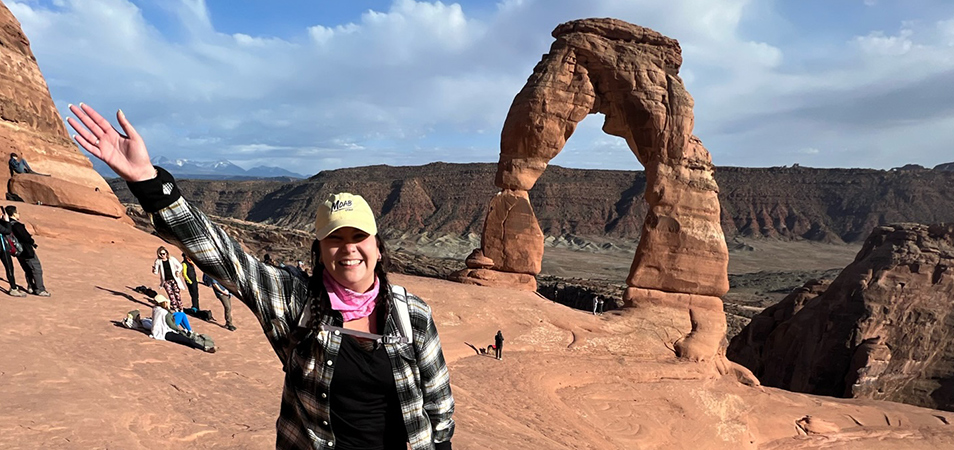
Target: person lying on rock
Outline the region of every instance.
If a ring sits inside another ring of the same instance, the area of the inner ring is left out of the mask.
[[[27,173],[35,173],[30,166],[28,162],[24,159],[19,158],[18,153],[11,153],[9,161],[9,167],[12,173],[16,173],[20,174]]]
[[[150,335],[153,339],[173,342],[212,353],[216,352],[215,346],[208,347],[199,342],[189,323],[186,315],[181,312],[173,312],[170,300],[164,296],[158,294],[155,299],[157,304],[153,309],[151,320],[145,319],[140,322],[143,328],[150,331]]]
[[[106,163],[123,179],[151,217],[159,236],[189,254],[198,266],[243,301],[257,318],[286,371],[281,410],[277,423],[277,449],[366,449],[403,450],[450,449],[454,428],[454,400],[441,345],[430,308],[424,301],[388,281],[389,256],[369,204],[361,196],[348,193],[335,194],[319,204],[311,256],[314,273],[307,281],[258,260],[181,196],[173,177],[165,170],[152,165],[145,143],[121,111],[116,116],[125,136],[87,104],[69,105],[74,117],[67,119],[80,146]]]

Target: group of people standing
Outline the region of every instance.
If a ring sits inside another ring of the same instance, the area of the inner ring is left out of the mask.
[[[24,224],[19,221],[20,217],[16,206],[10,205],[0,208],[0,261],[4,265],[7,281],[11,284],[7,294],[16,297],[25,297],[29,294],[45,297],[52,296],[46,289],[43,279],[42,267],[36,252],[38,246],[32,236],[27,230]],[[8,163],[11,175],[25,173],[49,176],[45,174],[39,174],[32,169],[26,159],[21,158],[15,153],[11,153]],[[15,256],[23,271],[27,285],[25,289],[16,283],[12,261]]]
[[[29,294],[45,297],[51,297],[44,284],[42,266],[36,252],[38,245],[21,221],[17,206],[9,205],[0,209],[0,251],[0,260],[4,267],[9,287],[8,294],[15,297],[25,297]],[[23,290],[16,282],[12,261],[14,257],[18,260],[26,281],[26,286]]]
[[[153,274],[159,275],[160,286],[165,290],[170,304],[169,309],[174,312],[179,312],[183,311],[181,296],[181,290],[188,290],[191,301],[191,308],[193,312],[201,311],[199,300],[199,281],[197,276],[196,265],[186,253],[182,253],[182,262],[171,255],[165,246],[160,246],[157,250],[157,256],[152,269]],[[231,331],[237,330],[232,320],[231,293],[215,280],[204,273],[201,284],[209,286],[223,306],[226,320],[226,328]]]

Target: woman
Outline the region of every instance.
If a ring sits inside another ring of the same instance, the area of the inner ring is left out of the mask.
[[[170,173],[152,165],[144,143],[121,111],[116,116],[127,136],[121,135],[93,109],[84,104],[69,107],[76,117],[68,119],[79,145],[109,165],[127,183],[153,221],[159,236],[187,251],[199,267],[243,300],[256,316],[285,368],[284,392],[277,427],[277,449],[405,449],[408,442],[413,450],[452,448],[454,402],[438,336],[429,307],[422,300],[387,282],[388,253],[378,234],[373,213],[362,197],[345,193],[334,195],[319,206],[312,252],[314,274],[305,281],[281,269],[264,264],[242,250],[241,246],[182,198]]]
[[[173,312],[171,309],[170,300],[161,295],[157,295],[155,299],[157,304],[153,309],[152,317],[151,321],[145,318],[141,322],[143,327],[150,331],[150,335],[153,339],[173,342],[206,351],[214,354],[216,350],[214,346],[206,347],[195,340],[195,336],[185,314],[181,312]]]
[[[157,257],[152,270],[153,274],[158,274],[160,281],[160,285],[167,293],[172,305],[173,311],[182,311],[180,291],[185,288],[181,276],[182,270],[182,266],[178,260],[169,254],[168,250],[164,246],[160,246],[157,250]]]

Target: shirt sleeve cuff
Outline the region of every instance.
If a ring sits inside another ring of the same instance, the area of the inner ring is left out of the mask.
[[[450,441],[444,441],[446,442],[435,443],[435,450],[452,450],[452,446]]]
[[[160,167],[156,166],[157,174],[155,178],[137,182],[127,182],[127,185],[132,193],[137,199],[145,211],[149,213],[154,213],[169,206],[178,200],[181,196],[179,189],[176,185],[174,177],[167,171]]]

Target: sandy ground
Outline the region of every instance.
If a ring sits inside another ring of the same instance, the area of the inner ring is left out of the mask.
[[[864,448],[869,449],[954,448],[954,414],[892,403],[824,398],[742,385],[730,377],[716,376],[712,364],[677,361],[670,346],[689,327],[686,315],[670,309],[639,309],[594,316],[542,299],[535,294],[461,285],[438,280],[396,276],[395,280],[432,305],[450,368],[457,407],[456,449],[611,449]],[[129,309],[149,307],[131,287],[157,284],[150,270],[159,239],[113,221],[41,206],[23,205],[20,214],[34,226],[51,298],[0,296],[0,449],[272,449],[283,373],[254,318],[241,304],[235,308],[236,332],[227,332],[220,324],[192,321],[196,330],[213,335],[220,350],[212,355],[163,341],[115,325]],[[507,338],[503,361],[475,354],[464,342],[486,347],[500,328]],[[221,317],[221,307],[207,288],[202,288],[202,305]],[[796,422],[811,415],[810,424]]]

